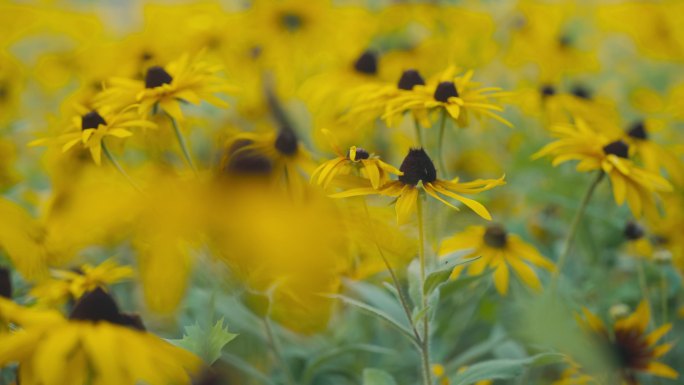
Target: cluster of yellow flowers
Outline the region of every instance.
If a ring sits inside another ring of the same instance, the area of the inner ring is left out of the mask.
[[[658,343],[672,327],[672,313],[684,314],[681,278],[684,274],[684,77],[684,3],[628,1],[602,4],[524,0],[471,4],[312,0],[256,0],[159,5],[32,2],[0,5],[0,346],[0,383],[31,384],[329,384],[483,384],[515,378],[537,384],[650,384],[653,377],[677,378],[675,343]],[[558,305],[571,325],[518,326],[523,313],[554,319]],[[225,317],[241,338],[224,348],[234,335],[221,328]],[[577,161],[576,171],[594,173],[593,182],[560,164]],[[187,332],[182,340],[161,339],[179,334],[182,326]],[[603,188],[608,180],[615,205]],[[612,329],[598,314],[611,315]]]

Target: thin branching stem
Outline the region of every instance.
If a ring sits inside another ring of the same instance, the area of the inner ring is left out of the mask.
[[[104,140],[102,140],[101,143],[102,150],[105,155],[111,163],[119,173],[119,174],[123,176],[131,186],[139,192],[142,193],[141,189],[133,180],[123,168],[113,155],[109,150]]]
[[[424,224],[424,215],[423,198],[422,194],[418,197],[417,204],[418,227],[419,239],[420,284],[420,288],[422,303],[422,309],[424,313],[423,318],[423,331],[422,346],[423,380],[426,385],[432,385],[430,366],[430,346],[429,342],[430,338],[429,323],[428,298],[425,291],[426,269],[425,243]]]
[[[168,114],[167,115],[172,125],[175,135],[183,154],[183,156],[186,162],[196,176],[199,175],[190,155],[190,153],[186,141],[175,118]]]

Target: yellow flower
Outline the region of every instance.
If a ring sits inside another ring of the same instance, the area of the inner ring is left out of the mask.
[[[98,110],[87,110],[82,107],[77,107],[80,115],[73,117],[71,124],[65,132],[55,139],[40,139],[30,142],[29,146],[45,145],[57,141],[62,147],[62,152],[67,152],[79,143],[85,148],[89,150],[93,159],[97,165],[101,165],[101,156],[105,137],[124,138],[132,136],[131,128],[155,128],[156,124],[140,119],[133,109],[133,105],[118,112],[114,112],[109,108],[103,107]]]
[[[615,200],[618,205],[622,205],[626,200],[634,216],[638,218],[644,213],[650,218],[658,218],[654,195],[658,193],[672,191],[672,187],[668,181],[662,177],[639,167],[629,158],[630,147],[622,140],[611,140],[606,136],[591,129],[585,121],[577,118],[575,124],[560,124],[553,126],[551,130],[558,140],[547,145],[532,157],[553,156],[553,166],[572,160],[580,160],[576,170],[583,172],[598,170],[608,175],[611,181]]]
[[[134,273],[133,269],[128,266],[120,266],[112,259],[108,259],[97,266],[93,266],[89,264],[82,265],[79,269],[70,270],[53,270],[53,278],[41,282],[31,289],[29,295],[37,299],[39,304],[50,306],[61,304],[70,299],[78,300],[86,293],[94,290],[99,287],[105,288],[110,285],[124,280],[133,277]]]
[[[464,231],[444,240],[437,254],[442,255],[465,249],[473,249],[463,258],[481,257],[470,264],[457,266],[452,273],[452,277],[456,279],[466,268],[469,275],[478,275],[489,267],[494,270],[493,276],[496,289],[501,295],[507,295],[509,283],[509,266],[515,271],[525,285],[535,290],[541,290],[541,284],[537,275],[530,265],[541,267],[550,271],[555,269],[553,263],[544,257],[531,245],[523,241],[519,236],[507,233],[500,225],[493,225],[488,227],[480,226],[470,226]]]
[[[469,112],[477,117],[486,116],[494,119],[508,126],[512,126],[508,121],[496,114],[503,111],[501,107],[490,102],[490,98],[496,98],[508,95],[496,87],[477,88],[478,84],[472,81],[473,71],[468,71],[462,76],[454,77],[455,67],[450,67],[436,78],[431,80],[424,86],[416,85],[411,92],[407,93],[402,97],[397,97],[382,118],[390,121],[394,116],[408,110],[420,110],[427,109],[428,111],[443,110],[461,127],[466,127],[469,123]]]
[[[387,182],[389,178],[389,173],[397,175],[401,173],[398,169],[380,160],[377,156],[370,154],[361,147],[351,146],[346,155],[340,155],[336,158],[325,162],[315,169],[311,175],[311,182],[315,183],[327,188],[332,180],[339,174],[348,174],[354,167],[358,167],[364,170],[366,176],[370,181],[374,189],[378,189],[383,184]]]
[[[583,309],[584,318],[578,320],[590,333],[596,337],[597,341],[610,357],[614,365],[615,372],[613,374],[629,384],[638,384],[635,374],[640,372],[676,380],[678,374],[674,369],[662,363],[655,361],[672,349],[675,343],[656,344],[671,329],[672,324],[665,324],[646,335],[646,330],[650,321],[650,308],[648,302],[644,299],[632,314],[616,320],[611,331],[608,330],[602,320],[587,309]]]
[[[200,359],[191,353],[174,346],[141,329],[141,323],[133,316],[120,313],[113,299],[101,290],[97,289],[83,297],[76,305],[68,320],[55,311],[27,309],[0,297],[0,313],[4,319],[21,328],[2,336],[2,343],[0,347],[0,366],[5,367],[13,363],[19,363],[18,379],[23,385],[81,385],[88,382],[97,385],[133,385],[143,382],[151,385],[190,384],[190,374],[197,373],[202,364]]]
[[[658,129],[656,122],[652,120],[637,120],[628,127],[625,140],[634,150],[635,156],[641,159],[646,169],[654,173],[659,173],[663,168],[669,177],[676,185],[680,186],[684,185],[684,166],[678,156],[670,149],[654,141],[651,134]]]
[[[387,182],[378,189],[371,187],[363,187],[351,189],[330,196],[337,198],[377,194],[388,196],[398,197],[395,204],[398,223],[405,223],[416,208],[417,201],[419,197],[419,182],[426,193],[450,207],[459,211],[459,209],[440,196],[439,194],[452,198],[461,202],[483,218],[491,221],[491,216],[486,208],[480,203],[472,199],[465,197],[459,194],[475,194],[505,184],[503,176],[498,179],[477,180],[470,182],[459,182],[458,178],[448,181],[438,179],[435,167],[432,161],[424,150],[420,149],[411,149],[401,164],[398,180]]]
[[[185,102],[197,105],[204,100],[216,106],[223,107],[228,105],[215,94],[234,90],[217,74],[222,67],[211,64],[203,59],[201,55],[192,56],[186,54],[164,67],[160,66],[152,66],[146,69],[144,80],[135,80],[123,78],[113,78],[109,81],[108,86],[98,97],[97,105],[106,106],[126,107],[137,102],[139,116],[145,117],[158,107],[177,121],[184,119],[180,103]]]

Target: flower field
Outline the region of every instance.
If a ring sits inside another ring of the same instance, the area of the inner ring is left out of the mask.
[[[0,11],[0,384],[33,385],[662,385],[680,383],[684,359],[684,170],[684,1],[550,1],[534,0],[404,2],[387,0],[43,1],[4,1]]]

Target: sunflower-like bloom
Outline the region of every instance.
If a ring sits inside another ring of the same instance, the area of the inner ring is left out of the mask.
[[[67,152],[75,146],[80,143],[82,147],[89,150],[93,159],[97,165],[101,164],[103,142],[106,137],[125,138],[132,136],[131,128],[156,128],[155,123],[140,119],[139,115],[133,110],[133,105],[116,112],[107,107],[103,107],[98,110],[88,110],[81,107],[77,107],[79,115],[75,116],[67,129],[55,139],[40,139],[30,142],[30,146],[44,145],[56,142],[62,146],[62,151]]]
[[[206,61],[200,55],[192,56],[186,54],[165,66],[152,66],[147,69],[143,80],[136,80],[124,78],[112,78],[109,82],[107,88],[99,94],[96,101],[98,105],[125,107],[135,103],[138,107],[139,116],[145,117],[158,107],[174,119],[178,121],[184,119],[180,103],[185,102],[197,105],[202,101],[206,101],[213,105],[221,107],[227,106],[226,102],[217,97],[217,93],[233,91],[233,87],[229,86],[224,79],[217,75],[221,68]]]
[[[469,182],[459,182],[458,178],[448,181],[438,179],[434,164],[423,148],[418,149],[411,149],[403,161],[399,169],[398,180],[387,182],[378,189],[373,188],[372,186],[355,188],[331,195],[336,198],[378,194],[387,196],[398,197],[395,204],[398,223],[406,223],[416,207],[419,196],[419,182],[425,192],[453,209],[458,210],[458,208],[440,196],[440,194],[454,199],[461,202],[483,218],[491,221],[491,216],[487,209],[480,203],[472,199],[465,197],[459,194],[473,194],[485,191],[504,184],[504,177],[497,179],[476,180]]]
[[[645,168],[651,172],[658,173],[663,168],[673,183],[679,186],[684,185],[684,167],[677,154],[669,148],[661,145],[653,140],[652,133],[657,130],[655,122],[647,120],[639,120],[631,124],[626,131],[627,135],[625,140],[634,150],[635,156],[640,158],[643,162]]]
[[[459,127],[466,127],[469,123],[469,112],[477,117],[486,116],[494,119],[508,126],[513,125],[496,113],[503,112],[503,108],[491,102],[490,98],[498,98],[509,95],[497,87],[478,88],[478,84],[472,81],[473,71],[468,71],[461,76],[454,77],[455,68],[450,67],[436,78],[430,81],[424,86],[416,85],[411,92],[405,93],[404,96],[395,98],[388,110],[382,117],[386,120],[391,121],[395,115],[411,110],[428,110],[426,111],[444,110],[451,118],[455,120]]]
[[[172,345],[145,331],[139,319],[134,316],[120,313],[113,299],[101,290],[97,289],[83,297],[76,305],[68,320],[56,311],[28,309],[0,297],[0,318],[22,328],[0,336],[0,366],[4,367],[18,362],[18,381],[27,385],[81,385],[87,383],[98,385],[120,385],[144,383],[152,385],[191,384],[190,375],[201,368],[201,360],[191,353]]]
[[[611,181],[615,200],[618,205],[622,205],[626,200],[634,216],[638,218],[644,213],[650,218],[658,218],[654,195],[658,193],[672,191],[672,186],[667,180],[660,176],[639,167],[629,158],[629,147],[623,140],[611,140],[606,136],[591,129],[583,119],[576,119],[575,124],[557,124],[550,129],[559,140],[549,144],[532,156],[536,159],[545,156],[553,156],[553,166],[572,160],[580,160],[576,170],[583,172],[588,172],[598,170],[608,175]]]
[[[351,146],[346,155],[339,155],[334,159],[329,160],[323,163],[313,171],[311,178],[311,182],[327,188],[332,180],[338,175],[344,175],[349,173],[354,167],[360,167],[365,172],[365,176],[370,180],[373,188],[377,189],[388,181],[390,173],[397,175],[401,173],[398,169],[380,160],[378,156],[372,155],[362,148],[354,146]]]
[[[39,305],[51,306],[65,303],[68,299],[78,300],[86,293],[94,290],[99,287],[103,288],[127,279],[133,277],[134,273],[133,269],[128,266],[121,266],[112,259],[109,259],[96,266],[85,264],[78,269],[70,270],[52,270],[53,277],[41,282],[31,289],[29,295],[37,299]]]
[[[496,289],[501,295],[507,295],[509,283],[509,266],[514,270],[525,285],[535,290],[541,290],[540,280],[531,265],[537,266],[551,271],[555,269],[554,264],[543,256],[531,245],[523,241],[519,236],[507,233],[505,229],[497,224],[488,227],[480,226],[470,226],[464,231],[444,240],[439,250],[439,255],[444,255],[459,250],[473,248],[464,258],[481,256],[480,258],[467,265],[456,266],[452,273],[452,277],[456,279],[466,268],[470,276],[480,274],[488,267],[494,270],[493,276]]]
[[[600,318],[585,308],[583,309],[584,319],[577,317],[581,325],[596,338],[597,342],[605,349],[614,366],[613,376],[621,380],[623,384],[639,385],[636,374],[640,372],[676,380],[678,374],[674,369],[656,360],[660,358],[673,348],[674,343],[666,343],[658,345],[658,341],[671,329],[672,324],[665,324],[647,334],[646,330],[650,321],[650,308],[648,302],[644,299],[632,314],[616,320],[610,332]]]
[[[414,69],[402,71],[402,75],[396,83],[381,83],[377,82],[367,84],[358,88],[357,105],[351,109],[345,117],[348,119],[357,119],[366,117],[375,119],[380,116],[386,115],[386,124],[391,127],[395,125],[395,119],[401,115],[397,113],[391,113],[396,103],[406,98],[411,96],[412,91],[418,87],[423,87],[427,84],[420,73]],[[427,109],[416,108],[411,110],[414,119],[424,127],[429,127],[431,123],[428,117]]]

